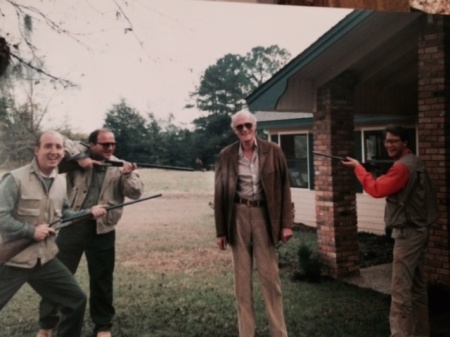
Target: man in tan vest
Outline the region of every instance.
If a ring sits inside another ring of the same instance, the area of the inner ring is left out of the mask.
[[[70,211],[66,196],[66,182],[64,177],[58,174],[57,168],[64,155],[63,142],[63,136],[56,131],[46,131],[39,136],[35,150],[35,157],[30,164],[7,173],[0,182],[0,231],[1,235],[0,254],[4,253],[2,249],[5,242],[21,239],[28,239],[32,242],[29,246],[0,266],[0,311],[24,284],[28,283],[41,297],[56,304],[60,308],[62,316],[58,329],[57,337],[69,337],[80,336],[82,328],[86,303],[86,297],[70,271],[60,262],[55,257],[58,250],[55,241],[55,229],[48,225],[62,218],[69,217],[83,213],[90,213],[95,218],[102,216],[106,213],[105,207],[96,205],[89,210],[78,212]]]
[[[428,311],[427,284],[425,277],[425,269],[424,262],[429,234],[429,228],[439,217],[437,196],[424,164],[408,147],[406,128],[398,125],[388,125],[385,130],[385,137],[384,144],[388,155],[394,162],[390,169],[383,175],[377,178],[373,177],[356,159],[348,157],[342,163],[347,166],[352,167],[365,192],[376,198],[386,198],[385,217],[385,224],[388,229],[392,229],[392,235],[395,240],[393,256],[390,321],[391,337],[428,337],[430,333]]]

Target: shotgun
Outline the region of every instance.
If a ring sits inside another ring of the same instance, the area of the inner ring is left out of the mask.
[[[39,242],[26,238],[22,238],[20,239],[3,242],[0,246],[0,266],[9,260],[34,243]],[[49,226],[55,229],[59,229],[65,227],[74,223],[91,217],[91,213],[82,212],[72,216],[53,222]],[[151,195],[151,196],[142,198],[119,204],[109,206],[105,208],[107,212],[108,211],[130,205],[136,203],[155,198],[162,196],[162,194]]]
[[[170,166],[162,165],[158,165],[142,163],[133,163],[139,168],[150,168],[165,169],[169,170],[190,171],[194,171],[194,169],[192,168],[186,167]],[[102,165],[106,166],[121,167],[123,166],[123,162],[119,161],[105,160],[104,164]]]
[[[58,167],[58,172],[63,173],[70,172],[81,168],[75,158],[69,158],[64,158],[60,163]],[[150,168],[170,170],[187,171],[194,171],[194,169],[189,167],[183,167],[163,165],[159,165],[143,163],[133,163],[139,168]],[[124,162],[119,161],[105,160],[102,166],[122,167]]]
[[[368,161],[359,163],[369,172],[378,171],[380,171],[376,174],[383,173],[383,175],[392,164],[394,162],[391,160],[370,160]],[[333,159],[341,161],[347,160],[343,157],[325,154],[320,152],[313,151],[313,154]]]
[[[343,161],[345,161],[345,158],[343,157],[335,156],[326,154],[319,152],[313,151],[313,154],[326,157],[329,158],[338,160]]]

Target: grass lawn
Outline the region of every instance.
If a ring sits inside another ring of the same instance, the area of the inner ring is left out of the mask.
[[[220,251],[216,248],[212,204],[213,193],[213,172],[186,172],[155,170],[140,170],[146,186],[145,195],[163,193],[162,197],[132,205],[125,209],[123,217],[117,229],[117,253],[114,290],[115,296],[116,316],[112,332],[114,337],[237,337],[236,313],[233,291],[233,277],[230,250]],[[297,253],[299,245],[304,244],[315,247],[315,233],[297,230],[293,239],[280,249],[281,275],[286,323],[290,337],[389,337],[388,315],[390,296],[372,290],[325,278],[317,283],[294,281],[293,273],[297,267]],[[0,313],[0,336],[17,337],[34,337],[38,328],[38,297],[29,286],[25,285]],[[432,316],[433,337],[450,337],[449,314],[441,307]],[[257,320],[257,337],[269,337],[263,303],[259,291],[259,282],[255,276],[255,301]],[[84,259],[76,276],[85,292],[89,293],[86,266]],[[87,311],[83,337],[91,336],[92,325]]]

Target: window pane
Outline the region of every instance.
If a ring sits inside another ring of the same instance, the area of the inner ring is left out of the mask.
[[[280,135],[280,145],[285,155],[290,176],[291,187],[309,188],[308,169],[308,149],[307,134],[298,134],[296,135]]]

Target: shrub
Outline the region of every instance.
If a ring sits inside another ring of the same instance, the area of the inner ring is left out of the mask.
[[[310,282],[319,282],[321,278],[322,264],[318,256],[309,246],[305,244],[301,244],[298,250],[298,271],[294,273],[294,279],[299,280],[304,280]]]

